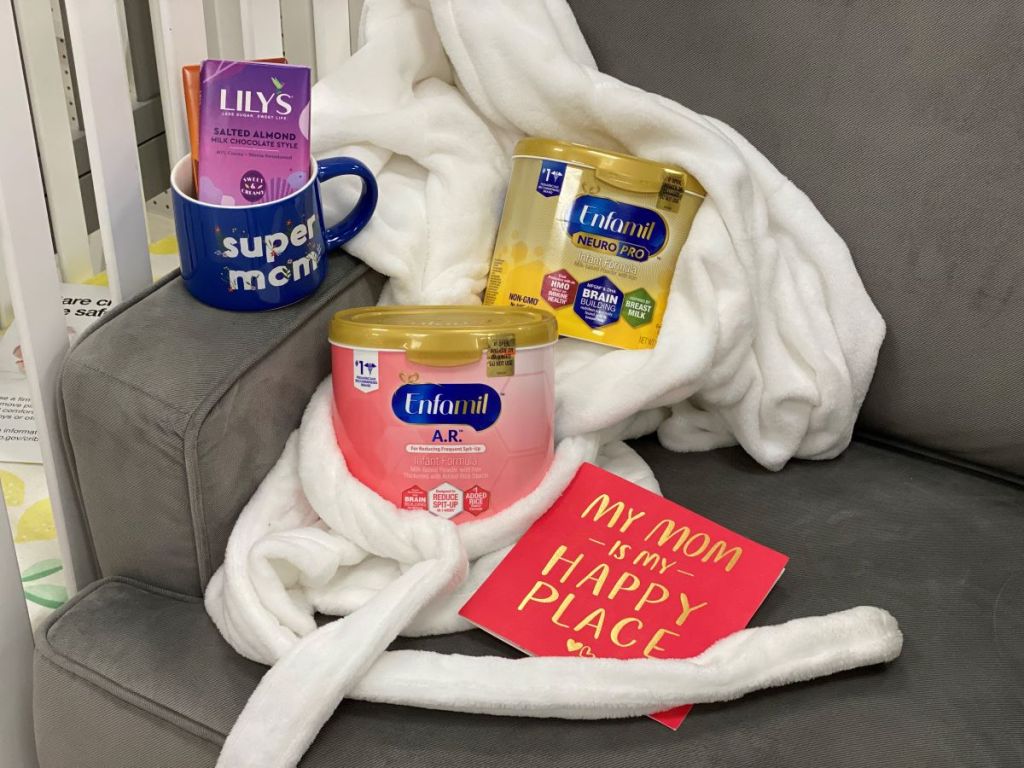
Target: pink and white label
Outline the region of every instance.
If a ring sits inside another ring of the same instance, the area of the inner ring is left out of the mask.
[[[481,519],[497,513],[531,491],[543,478],[553,458],[554,381],[552,345],[516,350],[514,375],[489,376],[485,357],[470,365],[438,367],[409,362],[404,351],[355,349],[334,344],[332,348],[334,423],[337,440],[353,476],[402,509],[423,510],[458,523]]]

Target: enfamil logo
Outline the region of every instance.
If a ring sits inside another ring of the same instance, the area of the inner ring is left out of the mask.
[[[495,423],[501,411],[500,395],[492,388],[483,384],[405,384],[397,389],[392,396],[392,409],[395,416],[404,422],[412,424],[464,424],[478,431],[486,429]]]
[[[664,247],[667,236],[667,226],[661,215],[649,209],[593,195],[582,195],[575,200],[570,213],[567,231],[574,244],[580,247],[640,262],[647,261]]]

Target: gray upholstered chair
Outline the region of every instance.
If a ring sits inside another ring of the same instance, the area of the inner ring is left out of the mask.
[[[599,62],[606,71],[732,123],[805,190],[849,243],[866,284],[890,326],[856,440],[842,457],[825,463],[795,462],[778,474],[765,473],[738,449],[691,455],[670,454],[650,439],[637,441],[669,496],[791,555],[790,567],[754,621],[764,623],[871,602],[897,614],[907,635],[903,657],[885,669],[866,669],[695,710],[677,734],[644,719],[599,723],[504,719],[344,702],[305,757],[305,766],[787,766],[1019,766],[1024,754],[1024,356],[1020,347],[1024,323],[1024,12],[1019,0],[858,0],[781,0],[771,3],[578,0],[574,5]],[[220,561],[234,518],[277,455],[315,385],[328,371],[326,323],[336,308],[373,302],[382,279],[345,255],[331,261],[329,281],[311,301],[267,315],[228,315],[193,302],[172,278],[108,317],[71,351],[61,380],[67,439],[102,581],[87,588],[39,631],[36,661],[36,723],[43,768],[195,768],[214,765],[222,740],[264,670],[240,658],[222,641],[203,610],[200,593]],[[468,653],[503,653],[502,644],[478,632],[401,644]]]

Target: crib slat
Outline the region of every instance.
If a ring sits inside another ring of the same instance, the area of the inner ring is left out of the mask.
[[[36,0],[14,0],[25,73],[34,118],[36,138],[38,142],[53,234],[63,278],[70,282],[82,281],[93,274],[85,215],[80,193],[60,60],[50,5]]]
[[[0,327],[8,327],[14,318],[8,279],[5,271],[0,267]]]
[[[350,55],[358,49],[358,37],[359,27],[365,0],[348,0],[348,12],[350,28]]]
[[[189,152],[189,144],[180,73],[183,66],[190,64],[197,64],[207,57],[207,42],[203,0],[149,0],[161,95],[161,102],[171,168],[182,157]]]
[[[341,65],[350,56],[351,48],[350,40],[352,26],[350,12],[351,0],[313,0],[313,9],[315,36],[315,47],[318,76],[322,78],[327,76]]]
[[[140,291],[152,282],[141,180],[131,101],[116,0],[76,0],[66,4],[67,21],[72,45],[102,241],[113,299],[116,303]]]
[[[283,52],[281,17],[281,8],[279,0],[242,0],[240,4],[244,58],[249,59],[280,57]]]
[[[0,707],[0,741],[5,759],[13,765],[35,768],[37,764],[34,741],[32,711],[32,663],[33,647],[30,624],[21,587],[13,542],[6,531],[0,531],[0,648],[4,649],[0,661],[0,690],[4,691],[4,706]],[[3,513],[2,519],[6,521],[6,507],[0,495],[0,509]]]
[[[204,0],[208,53],[211,58],[230,60],[239,60],[245,57],[242,31],[241,0]]]
[[[316,61],[316,49],[314,28],[313,5],[312,0],[280,0],[283,43],[283,52],[291,64],[304,65],[311,68],[312,83],[317,81]]]
[[[26,88],[23,79],[16,74],[20,71],[19,50],[10,3],[0,3],[0,70],[12,75],[0,79],[0,101],[5,107],[0,126],[0,247],[10,285],[13,305],[18,323],[29,388],[33,403],[47,485],[70,591],[96,577],[79,512],[75,503],[67,462],[62,450],[57,417],[57,387],[59,368],[69,343],[60,299],[60,283],[54,258]]]

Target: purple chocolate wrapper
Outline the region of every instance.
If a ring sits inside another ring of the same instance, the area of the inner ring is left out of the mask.
[[[271,63],[208,60],[203,62],[200,75],[199,174],[198,199],[204,202],[233,206],[259,204],[286,197],[308,181],[310,172],[310,71],[308,67]]]

